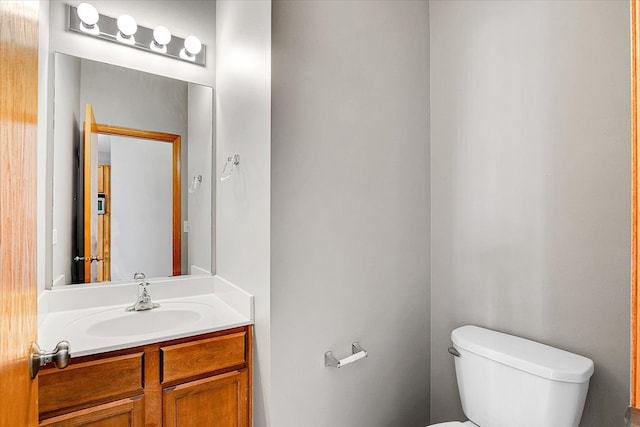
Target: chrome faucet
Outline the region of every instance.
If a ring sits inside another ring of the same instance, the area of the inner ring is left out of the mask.
[[[141,311],[150,310],[159,307],[159,304],[151,302],[151,296],[149,290],[150,283],[146,282],[144,273],[134,273],[134,280],[140,280],[138,291],[138,297],[136,302],[132,305],[126,308],[126,311]]]

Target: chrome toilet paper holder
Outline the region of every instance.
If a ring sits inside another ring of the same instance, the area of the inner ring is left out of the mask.
[[[368,352],[360,346],[359,342],[353,342],[352,345],[352,354],[342,359],[338,359],[334,356],[332,351],[328,351],[324,353],[325,366],[339,368],[363,359],[368,357]]]

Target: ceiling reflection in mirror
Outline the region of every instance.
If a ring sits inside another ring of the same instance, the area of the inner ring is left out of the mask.
[[[51,154],[53,158],[52,275],[54,286],[82,283],[131,281],[135,272],[143,272],[148,278],[192,274],[212,274],[213,195],[212,180],[213,154],[213,88],[57,53],[56,52],[54,76],[54,122]]]

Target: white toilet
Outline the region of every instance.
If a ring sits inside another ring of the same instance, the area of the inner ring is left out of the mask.
[[[430,425],[433,427],[578,427],[584,406],[590,378],[594,370],[594,363],[588,358],[522,338],[474,326],[464,326],[454,330],[451,335],[453,345],[448,351],[454,355],[456,376],[463,410],[469,421],[463,422],[448,422]]]

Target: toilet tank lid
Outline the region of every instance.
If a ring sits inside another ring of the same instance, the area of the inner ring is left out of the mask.
[[[585,357],[523,338],[471,325],[467,325],[456,329],[452,331],[451,338],[456,347],[520,370],[545,378],[556,381],[579,383],[588,381],[594,371],[594,365],[592,361]]]

